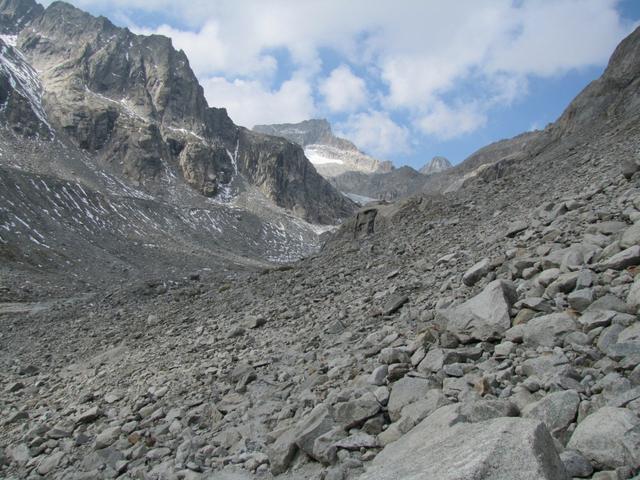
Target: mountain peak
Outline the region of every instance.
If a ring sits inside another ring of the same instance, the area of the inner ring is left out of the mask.
[[[447,170],[451,168],[452,166],[448,159],[442,156],[434,156],[431,161],[420,169],[419,172],[425,175],[429,175]]]
[[[369,173],[385,171],[389,171],[393,169],[391,162],[379,160],[369,156],[359,150],[357,146],[348,140],[334,135],[330,123],[325,119],[311,119],[293,124],[255,125],[253,130],[260,133],[282,137],[303,147],[306,155],[313,164],[320,174],[328,178],[332,178],[345,172],[354,171]]]

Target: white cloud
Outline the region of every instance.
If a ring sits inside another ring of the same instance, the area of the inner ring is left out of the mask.
[[[337,127],[339,135],[343,136],[350,139],[363,150],[375,156],[382,157],[387,157],[388,155],[400,153],[408,153],[410,150],[409,140],[410,136],[408,129],[397,124],[386,113],[378,111],[373,111],[365,113],[361,113],[350,115],[347,121]]]
[[[436,102],[429,112],[417,119],[416,124],[421,131],[427,134],[432,135],[441,140],[448,140],[474,131],[480,128],[486,124],[487,118],[485,114],[481,113],[476,105],[464,105],[457,107],[451,107],[442,102]]]
[[[366,85],[363,79],[353,74],[350,68],[346,65],[342,65],[332,71],[330,75],[324,81],[320,83],[319,90],[323,96],[329,109],[334,112],[351,112],[366,104],[368,95]]]
[[[70,0],[79,6],[96,8],[117,18],[139,18],[135,10],[144,10],[148,19],[161,12],[158,18],[171,19],[172,26],[155,27],[152,31],[172,37],[175,45],[186,52],[212,103],[229,107],[232,118],[247,125],[254,121],[282,122],[317,112],[313,99],[323,97],[328,112],[351,113],[361,110],[372,111],[385,118],[406,118],[402,132],[409,128],[444,139],[467,134],[485,125],[492,107],[514,103],[526,95],[530,77],[551,77],[575,69],[604,64],[615,46],[633,27],[621,19],[616,0],[457,0],[453,2],[397,0],[391,9],[387,0],[310,0],[296,3],[289,0],[190,0],[187,4],[170,0]],[[322,70],[321,52],[328,51],[344,65],[358,66],[357,72],[366,72],[366,78],[359,78],[346,66],[336,68],[323,82],[311,80],[328,74]],[[294,74],[282,68],[296,71],[297,78],[280,86],[281,79]],[[352,121],[363,121],[377,114],[364,114]],[[286,62],[278,65],[279,54],[285,52]]]
[[[604,63],[627,30],[621,23],[619,15],[615,8],[617,0],[578,0],[544,1],[538,0],[523,2],[522,7],[513,10],[509,20],[512,25],[511,31],[504,32],[505,41],[495,46],[488,54],[487,69],[526,75],[531,74],[544,77],[562,73],[571,69]]]
[[[278,90],[270,90],[257,81],[251,81],[239,80],[229,81],[222,77],[213,77],[204,81],[203,86],[209,105],[227,108],[229,115],[237,124],[250,128],[257,124],[298,122],[312,117],[316,113],[311,92],[311,87],[304,78],[295,78],[283,83]]]

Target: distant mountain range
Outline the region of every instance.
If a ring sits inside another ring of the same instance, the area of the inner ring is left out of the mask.
[[[436,156],[418,172],[410,167],[395,168],[391,162],[376,159],[364,153],[349,140],[335,136],[328,121],[324,119],[312,119],[293,124],[257,125],[252,129],[257,132],[285,138],[303,147],[305,154],[318,172],[326,178],[347,196],[358,203],[364,203],[381,199],[392,200],[411,194],[419,189],[424,179],[422,175],[429,175],[447,170],[451,165],[447,158]]]

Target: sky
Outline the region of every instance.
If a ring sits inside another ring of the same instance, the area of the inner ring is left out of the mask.
[[[171,37],[175,47],[185,51],[211,106],[226,107],[233,121],[249,128],[256,124],[299,122],[311,118],[327,118],[336,133],[349,139],[370,155],[419,169],[435,155],[445,156],[455,165],[486,144],[533,129],[540,129],[556,119],[572,99],[591,81],[601,75],[615,46],[640,23],[640,0],[188,0],[70,0],[72,4],[142,34],[158,33]]]

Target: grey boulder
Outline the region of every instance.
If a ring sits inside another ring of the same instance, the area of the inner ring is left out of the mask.
[[[511,328],[510,309],[517,298],[515,287],[511,281],[497,280],[488,284],[482,292],[459,306],[439,311],[440,321],[447,330],[455,335],[463,342],[474,340],[485,341],[501,337],[505,331]]]
[[[524,325],[523,339],[525,344],[535,346],[543,346],[548,347],[561,346],[566,335],[578,329],[575,320],[569,315],[565,313],[554,313],[534,318]]]
[[[599,467],[603,469],[629,466],[635,469],[640,467],[640,419],[629,410],[624,408],[604,407],[587,417],[578,425],[567,446],[571,449],[577,450]]]
[[[490,270],[491,264],[489,258],[485,258],[480,261],[467,270],[462,279],[464,284],[468,286],[472,286],[484,277]]]
[[[473,424],[465,423],[453,414],[452,406],[440,408],[403,437],[383,449],[360,479],[365,480],[526,480],[566,480],[567,476],[563,465],[555,449],[553,440],[543,424],[534,420],[515,418],[498,418]]]

